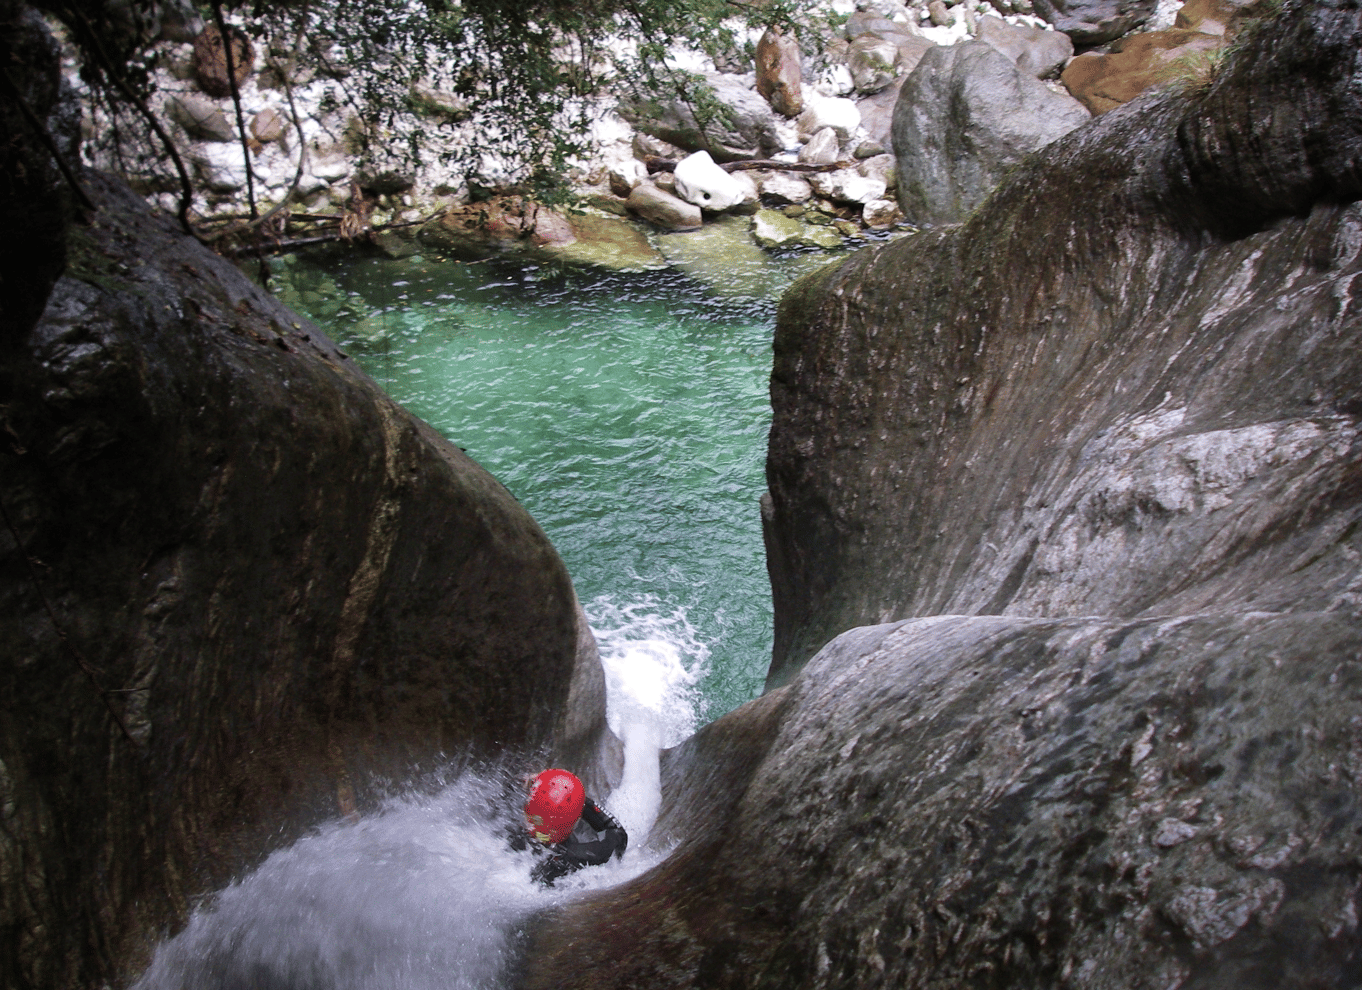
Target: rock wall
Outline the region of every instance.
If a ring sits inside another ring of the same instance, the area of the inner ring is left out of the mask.
[[[1358,268],[1356,209],[1340,205],[1358,194],[1359,134],[1346,84],[1357,68],[1346,16],[1328,7],[1290,22],[1292,45],[1267,53],[1275,25],[1246,45],[1236,67],[1205,89],[1116,111],[1043,149],[967,222],[862,252],[797,284],[784,299],[777,332],[766,532],[776,611],[776,644],[770,684],[779,684],[834,635],[853,626],[939,613],[1140,615],[1209,608],[1286,608],[1327,606],[1351,581],[1352,566],[1334,541],[1349,526],[1359,394],[1348,287]]]
[[[785,298],[778,328],[766,527],[778,618],[771,690],[666,755],[657,841],[676,850],[649,874],[538,919],[520,978],[521,987],[724,987],[1295,988],[1354,985],[1362,960],[1362,812],[1359,519],[1362,515],[1358,330],[1352,286],[1362,269],[1357,92],[1362,16],[1351,3],[1288,4],[1279,22],[1246,42],[1210,85],[1122,107],[1037,153],[968,222],[867,251],[804,279]]]
[[[603,674],[566,570],[541,530],[498,482],[423,423],[401,410],[326,337],[110,180],[89,173],[82,178],[98,209],[51,240],[66,244],[66,267],[36,325],[7,315],[0,353],[0,882],[0,984],[8,988],[114,985],[139,970],[157,933],[180,922],[192,902],[316,821],[364,809],[388,778],[407,781],[450,760],[549,756],[597,778],[610,772]],[[36,205],[5,201],[14,214],[62,199],[54,178],[40,189]]]

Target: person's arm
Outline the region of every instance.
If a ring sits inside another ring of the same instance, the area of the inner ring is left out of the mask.
[[[584,822],[601,835],[596,841],[580,842],[571,838],[560,844],[561,852],[577,866],[605,864],[613,856],[621,856],[627,847],[627,833],[619,821],[588,798],[585,803],[581,817]]]

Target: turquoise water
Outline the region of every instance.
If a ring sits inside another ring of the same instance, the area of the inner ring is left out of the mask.
[[[771,649],[771,603],[758,515],[770,414],[768,389],[775,302],[769,275],[754,295],[722,298],[674,270],[634,275],[574,273],[486,262],[475,264],[416,259],[293,259],[280,265],[276,289],[283,299],[321,324],[394,398],[462,448],[500,480],[541,524],[563,557],[594,626],[651,619],[681,641],[699,678],[701,722],[711,719],[760,694]]]

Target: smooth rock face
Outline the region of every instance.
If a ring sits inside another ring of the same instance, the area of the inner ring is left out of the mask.
[[[741,986],[761,989],[991,986],[1051,990],[1067,968],[1095,990],[1161,990],[1174,985],[1261,990],[1352,985],[1362,949],[1358,928],[1358,720],[1362,718],[1362,630],[1353,614],[1259,614],[1252,616],[1120,620],[942,616],[851,630],[828,645],[794,682],[712,724],[667,756],[657,841],[681,841],[668,860],[641,878],[543,918],[526,953],[524,988]]]
[[[1105,113],[1158,85],[1184,79],[1191,81],[1196,71],[1191,60],[1221,48],[1224,43],[1222,36],[1187,30],[1171,30],[1141,33],[1115,43],[1109,54],[1085,54],[1072,60],[1061,76],[1064,86],[1094,115]]]
[[[672,856],[636,881],[544,914],[531,929],[520,987],[1019,988],[1292,990],[1355,986],[1362,962],[1362,529],[1362,324],[1354,295],[1362,256],[1362,14],[1352,5],[1296,6],[1233,54],[1215,86],[1130,105],[1038,152],[968,221],[858,252],[795,283],[778,316],[765,528],[776,606],[776,655],[767,695],[709,726],[666,756],[656,843]]]
[[[450,759],[551,751],[602,779],[604,678],[566,570],[541,530],[495,479],[391,400],[316,328],[249,283],[237,269],[154,215],[127,189],[89,173],[82,180],[100,206],[90,225],[71,229],[68,266],[36,327],[5,323],[0,377],[6,384],[6,440],[0,447],[0,766],[0,891],[0,972],[7,987],[126,985],[159,933],[182,922],[190,904],[308,827],[377,800],[372,774],[400,780]]]
[[[947,223],[961,220],[990,193],[1005,172],[1026,155],[1087,122],[1090,115],[1076,100],[1051,90],[1031,75],[1020,71],[1010,58],[985,42],[972,42],[949,47],[938,47],[927,54],[902,86],[893,117],[893,146],[898,162],[898,199],[906,217],[914,223]]]
[[[676,193],[683,199],[705,210],[720,212],[744,202],[745,187],[731,175],[718,166],[707,152],[698,151],[676,163],[674,175]]]

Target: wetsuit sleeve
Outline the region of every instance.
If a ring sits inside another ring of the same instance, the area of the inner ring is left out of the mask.
[[[576,866],[601,865],[609,861],[612,856],[621,857],[627,846],[627,833],[618,820],[589,799],[585,803],[581,817],[589,827],[601,834],[596,841],[581,842],[570,838],[560,845],[561,853]]]

